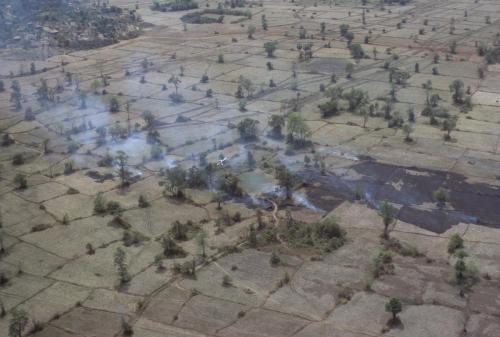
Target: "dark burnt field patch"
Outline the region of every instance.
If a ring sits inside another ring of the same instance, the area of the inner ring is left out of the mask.
[[[397,215],[398,219],[437,233],[442,233],[460,222],[480,224],[486,226],[500,228],[500,191],[498,187],[482,183],[468,183],[465,176],[454,173],[384,164],[373,161],[367,161],[353,165],[350,169],[354,173],[355,179],[348,174],[344,176],[330,175],[323,176],[313,170],[307,170],[299,173],[300,177],[306,181],[310,182],[307,195],[311,202],[316,206],[327,211],[331,211],[339,205],[339,200],[363,200],[373,208],[377,208],[382,199],[401,206]],[[448,200],[444,208],[438,206],[433,194],[439,187],[448,190]]]

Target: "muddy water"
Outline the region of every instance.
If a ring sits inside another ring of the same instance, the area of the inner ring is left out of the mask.
[[[396,216],[401,220],[418,226],[436,233],[441,233],[460,222],[467,223],[475,223],[486,226],[500,228],[500,188],[491,185],[480,183],[468,183],[465,176],[453,173],[383,164],[371,161],[357,163],[351,167],[351,174],[342,177],[334,175],[321,176],[316,170],[307,170],[299,173],[302,179],[310,184],[307,194],[309,200],[317,207],[328,211],[333,209],[345,200],[355,200],[356,192],[373,208],[377,208],[379,203],[384,199],[402,206]],[[439,208],[436,204],[432,193],[440,187],[444,188],[449,191],[449,200],[445,208]]]

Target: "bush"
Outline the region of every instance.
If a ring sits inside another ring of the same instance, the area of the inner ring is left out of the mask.
[[[34,225],[31,230],[31,232],[38,232],[43,231],[49,228],[50,228],[50,226],[46,224],[37,224],[39,225]]]
[[[20,189],[26,189],[27,187],[27,179],[25,175],[20,173],[15,176],[14,181],[15,185]]]
[[[270,263],[272,266],[276,266],[280,264],[281,263],[281,259],[280,259],[279,255],[274,252],[273,251],[270,257]]]
[[[76,142],[72,142],[68,145],[67,150],[67,152],[70,154],[72,154],[76,152],[79,148],[78,144],[74,143]]]
[[[144,235],[136,231],[133,231],[127,230],[123,232],[123,235],[122,240],[124,244],[124,246],[128,247],[134,245],[138,245],[147,239]]]
[[[450,238],[448,244],[448,253],[452,254],[456,252],[458,250],[464,248],[464,243],[462,237],[458,234],[454,233]]]
[[[164,236],[162,240],[162,244],[164,256],[168,258],[171,258],[182,257],[186,256],[186,253],[183,248],[176,244],[174,240],[169,236]]]
[[[394,270],[394,266],[392,262],[392,254],[391,252],[386,250],[382,250],[374,259],[373,264],[373,275],[376,279],[377,278],[382,275],[387,274],[392,274]]]
[[[172,101],[172,102],[177,103],[183,103],[185,101],[183,96],[181,94],[175,93],[171,93],[169,96]]]
[[[322,221],[310,224],[301,223],[291,219],[288,224],[283,224],[279,229],[280,234],[292,245],[298,247],[307,247],[315,249],[321,252],[326,253],[336,250],[344,244],[346,232],[337,224],[333,218],[328,218]]]
[[[23,154],[19,153],[14,155],[12,160],[12,164],[17,166],[20,165],[24,164],[25,161],[24,158]]]
[[[138,206],[141,208],[146,208],[150,206],[150,204],[146,197],[145,196],[141,194],[138,199]]]
[[[73,163],[71,160],[64,164],[64,169],[63,173],[66,175],[69,175],[73,173],[74,172],[74,168]]]
[[[79,191],[76,189],[71,187],[69,188],[68,189],[66,193],[69,195],[79,194]]]
[[[236,212],[233,216],[232,218],[235,223],[237,223],[241,221],[242,217],[241,218],[241,214],[240,212]]]
[[[446,202],[448,198],[448,195],[446,190],[442,188],[440,188],[433,192],[434,199],[435,198],[438,205],[444,205]]]
[[[233,286],[232,285],[232,280],[230,276],[226,274],[225,274],[222,279],[222,286],[227,287]]]
[[[106,212],[106,201],[102,193],[99,193],[96,197],[94,201],[94,212],[98,214],[102,214]]]

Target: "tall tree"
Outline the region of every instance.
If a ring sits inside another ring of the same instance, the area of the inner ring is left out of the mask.
[[[387,200],[385,200],[380,203],[379,208],[379,214],[382,218],[384,226],[383,238],[387,240],[388,238],[389,240],[389,233],[388,229],[390,224],[393,222],[394,218],[394,210]]]
[[[122,187],[123,186],[127,185],[127,180],[128,174],[127,167],[128,157],[125,152],[120,150],[119,152],[118,150],[115,159],[119,169],[119,174],[121,182]]]
[[[295,175],[290,171],[289,171],[287,167],[283,165],[279,166],[275,169],[275,176],[280,186],[285,189],[286,197],[288,199],[292,198],[292,193],[294,185],[295,185],[296,179]]]

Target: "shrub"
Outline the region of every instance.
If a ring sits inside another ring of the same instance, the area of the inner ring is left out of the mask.
[[[121,212],[121,206],[118,202],[114,201],[109,201],[106,206],[107,211],[111,214],[116,214],[120,212]]]
[[[458,250],[464,248],[464,242],[462,238],[459,234],[455,233],[450,238],[448,244],[448,253],[452,254],[456,252]]]
[[[148,239],[144,235],[136,231],[133,231],[127,230],[123,232],[123,235],[122,239],[124,246],[128,247],[134,245],[139,245],[139,244]]]
[[[394,269],[394,266],[392,262],[392,254],[391,252],[386,250],[382,250],[374,259],[373,264],[373,275],[376,279],[377,278],[382,275],[387,274],[392,274]]]
[[[222,286],[227,287],[233,286],[232,285],[232,280],[230,276],[226,274],[225,274],[222,279]]]
[[[12,159],[12,164],[17,166],[20,165],[24,164],[25,161],[24,158],[23,154],[19,153],[17,154],[15,154]]]
[[[100,194],[99,192],[94,201],[94,212],[98,214],[102,214],[106,212],[106,201],[102,193],[102,191]]]
[[[162,240],[162,244],[164,256],[168,258],[183,257],[187,254],[186,253],[183,248],[176,244],[174,240],[169,236],[164,236]]]
[[[50,228],[50,226],[46,224],[37,224],[32,227],[31,232],[38,232],[46,230],[46,229]]]
[[[276,266],[281,263],[281,260],[279,256],[276,252],[272,252],[271,256],[270,257],[270,263],[272,266]]]
[[[150,206],[150,204],[146,197],[145,196],[141,194],[138,199],[138,206],[141,208],[146,208]]]
[[[435,191],[434,191],[433,195],[436,200],[436,201],[438,204],[439,205],[444,205],[446,202],[448,198],[448,195],[445,189],[441,188],[440,188]]]
[[[27,179],[25,175],[20,173],[16,175],[14,179],[14,184],[20,189],[26,189],[27,187]]]

